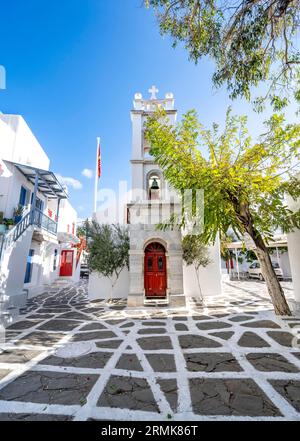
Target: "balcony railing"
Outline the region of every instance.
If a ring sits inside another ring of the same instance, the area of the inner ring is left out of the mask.
[[[32,224],[39,227],[39,228],[43,229],[52,234],[56,235],[57,233],[57,222],[56,222],[52,219],[46,215],[40,210],[36,208],[33,214],[32,215],[33,217]]]
[[[10,230],[4,235],[0,236],[0,262],[3,255],[4,251],[13,245],[23,233],[27,230],[30,225],[36,226],[56,236],[57,232],[57,224],[54,220],[47,216],[39,209],[35,208],[36,209],[28,211],[25,215],[18,224],[17,224]]]

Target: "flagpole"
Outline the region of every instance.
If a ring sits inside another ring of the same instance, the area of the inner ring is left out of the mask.
[[[94,196],[94,217],[96,217],[97,207],[98,185],[99,176],[98,173],[98,163],[99,159],[98,155],[100,143],[100,137],[97,137],[97,141],[96,158],[95,177]]]

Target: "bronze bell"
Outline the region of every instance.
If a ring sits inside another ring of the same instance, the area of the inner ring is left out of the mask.
[[[153,182],[151,188],[151,190],[159,190],[159,186],[157,181],[155,177],[153,180]]]

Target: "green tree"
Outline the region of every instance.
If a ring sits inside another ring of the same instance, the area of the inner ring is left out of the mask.
[[[233,99],[240,96],[250,99],[251,93],[251,86],[256,86],[268,79],[268,85],[266,95],[256,100],[257,109],[261,109],[262,105],[266,98],[270,99],[276,111],[286,105],[292,96],[300,102],[300,57],[299,42],[300,0],[242,0],[238,2],[233,2],[210,0],[145,0],[146,6],[154,8],[157,16],[161,33],[170,35],[173,40],[173,47],[179,42],[183,42],[191,59],[195,62],[206,56],[214,60],[217,66],[213,75],[214,85],[219,86],[225,83]]]
[[[199,271],[200,267],[205,267],[209,265],[212,261],[209,257],[208,249],[206,245],[204,244],[202,239],[200,235],[187,235],[183,237],[182,242],[183,254],[183,258],[185,262],[188,266],[194,265],[196,271],[196,275],[199,292],[200,297],[202,301],[204,300],[199,277]]]
[[[129,267],[129,247],[130,249],[128,230],[120,225],[99,224],[95,221],[89,222],[87,220],[86,225],[88,241],[88,253],[89,251],[88,262],[89,268],[93,271],[97,272],[110,280],[111,286],[110,301],[112,298],[112,293],[122,271],[126,266]]]
[[[199,122],[195,110],[189,111],[177,125],[171,125],[164,111],[160,109],[146,121],[146,134],[151,146],[151,153],[164,172],[165,177],[175,189],[182,191],[186,189],[204,189],[204,208],[196,209],[195,217],[204,209],[203,241],[207,243],[214,241],[218,232],[225,235],[230,228],[239,239],[247,233],[255,244],[255,251],[261,267],[276,314],[291,315],[280,284],[277,279],[268,253],[267,242],[272,238],[275,227],[281,226],[286,232],[300,226],[300,210],[294,213],[286,207],[284,196],[289,193],[294,200],[300,196],[300,182],[292,176],[300,163],[300,124],[287,124],[282,116],[274,115],[266,123],[266,131],[257,142],[252,141],[246,126],[247,120],[245,116],[237,117],[232,115],[230,109],[227,113],[225,127],[222,134],[216,124],[209,130],[204,128]],[[184,225],[184,215],[180,221]]]

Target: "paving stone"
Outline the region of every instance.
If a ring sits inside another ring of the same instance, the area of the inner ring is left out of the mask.
[[[270,320],[259,320],[249,323],[243,324],[240,326],[255,328],[271,328],[276,329],[281,327],[276,323]]]
[[[35,331],[21,338],[17,343],[19,345],[34,345],[47,346],[51,346],[59,341],[64,337],[65,337],[65,334],[56,333],[44,332]]]
[[[105,320],[105,324],[106,323],[110,325],[114,325],[116,326],[122,323],[125,323],[123,322],[127,319],[113,319],[111,320]]]
[[[270,347],[270,346],[265,340],[255,333],[253,332],[245,332],[241,337],[238,342],[238,345],[242,347],[250,347],[259,348],[266,347]]]
[[[162,328],[147,328],[143,329],[140,329],[138,332],[138,334],[142,335],[151,334],[165,334],[167,332],[166,329]]]
[[[166,322],[158,321],[143,321],[142,324],[144,326],[148,326],[152,327],[151,326],[155,327],[166,326]]]
[[[294,338],[296,336],[288,332],[282,331],[270,331],[266,333],[275,341],[281,345],[287,347],[292,347],[292,343]]]
[[[10,373],[10,370],[2,369],[0,369],[0,380],[1,380],[5,377]]]
[[[117,336],[114,332],[110,331],[96,331],[92,332],[87,332],[75,334],[72,339],[74,341],[80,341],[95,340],[108,339],[117,337]]]
[[[257,370],[267,372],[277,372],[275,371],[295,373],[299,372],[299,369],[280,354],[274,353],[251,353],[246,355],[247,359]]]
[[[175,326],[176,331],[187,331],[189,330],[188,326],[183,323],[176,323]]]
[[[50,356],[38,363],[44,365],[71,367],[83,368],[98,369],[104,368],[107,363],[111,357],[113,353],[103,352],[93,352],[77,357],[67,358],[63,358],[55,356]]]
[[[137,410],[154,412],[158,412],[157,404],[147,380],[139,378],[120,376],[111,376],[105,387],[103,392],[98,401],[97,406],[103,407],[120,408],[122,409]]]
[[[112,341],[105,341],[97,342],[95,343],[98,348],[116,349],[120,346],[123,341],[124,340],[114,340]]]
[[[213,318],[213,317],[205,315],[194,315],[193,314],[192,319],[196,321],[207,320],[212,320]]]
[[[130,328],[134,326],[135,325],[134,322],[128,322],[130,323],[126,323],[120,326],[121,329],[126,328]]]
[[[300,381],[298,380],[269,380],[270,384],[274,387],[276,391],[282,395],[296,410],[298,412],[300,412]]]
[[[215,336],[224,340],[229,340],[234,334],[234,332],[232,331],[226,331],[222,332],[217,332],[211,333],[208,335]]]
[[[75,405],[81,405],[85,404],[86,398],[99,376],[95,375],[74,374],[54,372],[27,371],[0,391],[0,400],[52,404]]]
[[[72,421],[73,417],[66,415],[54,415],[27,413],[0,413],[0,420],[1,422],[8,421]]]
[[[254,318],[252,316],[242,315],[237,315],[239,316],[235,316],[231,318],[229,318],[229,321],[236,322],[241,322],[252,319]]]
[[[223,318],[228,316],[230,314],[226,313],[217,313],[219,314],[214,314],[214,317],[217,318]]]
[[[55,320],[51,320],[40,326],[36,329],[42,330],[55,331],[69,331],[74,329],[80,325],[81,324],[77,321],[71,320],[61,320],[57,319]]]
[[[52,314],[33,314],[27,317],[27,318],[32,319],[44,319],[42,320],[50,319],[56,316],[55,315],[54,313]]]
[[[93,313],[91,314],[99,312],[99,308],[95,307],[90,307],[86,308],[82,308],[83,312],[86,313]],[[90,315],[89,317],[88,315],[89,319],[90,321],[91,319]]]
[[[180,345],[182,349],[201,348],[215,348],[223,346],[218,342],[212,339],[202,336],[189,334],[187,335],[181,335],[178,337]]]
[[[145,350],[154,350],[167,349],[171,349],[173,348],[170,337],[161,336],[163,337],[148,337],[136,339],[141,348]]]
[[[84,326],[85,327],[80,328],[80,331],[88,331],[97,330],[108,329],[103,324],[99,323],[91,323]]]
[[[187,368],[189,371],[198,372],[239,372],[243,371],[239,363],[231,353],[194,353],[190,354],[184,354],[186,362]]]
[[[232,325],[228,323],[224,322],[216,322],[210,321],[212,322],[205,322],[197,323],[196,325],[198,329],[203,330],[208,330],[221,329],[228,328],[232,327]]]
[[[281,416],[280,412],[253,380],[249,379],[206,379],[194,378],[189,380],[193,411],[197,414],[202,415],[216,415],[249,416],[255,417],[264,416]]]
[[[143,369],[141,365],[139,360],[135,354],[122,354],[116,366],[116,369],[132,370],[137,371],[143,371]]]
[[[292,323],[289,322],[288,325],[290,328],[299,328],[300,330],[300,322]]]
[[[174,356],[171,354],[146,354],[146,357],[154,372],[176,372],[176,368]]]
[[[37,356],[42,353],[42,351],[26,350],[12,349],[14,350],[5,350],[1,353],[0,354],[0,363],[19,363],[23,364],[29,361]]]
[[[74,311],[70,311],[72,312],[68,312],[59,316],[59,318],[64,319],[82,320],[91,320],[90,316],[87,316],[89,315]]]
[[[36,320],[26,320],[24,321],[20,321],[15,323],[11,325],[6,328],[8,330],[25,330],[30,328],[38,324],[38,321]]]
[[[179,321],[187,321],[187,317],[185,316],[176,316],[172,318],[174,319],[172,320]]]
[[[178,390],[177,381],[174,379],[165,379],[161,380],[156,380],[159,385],[162,392],[164,393],[165,397],[170,405],[171,409],[175,412],[177,411],[178,401]]]

